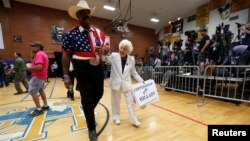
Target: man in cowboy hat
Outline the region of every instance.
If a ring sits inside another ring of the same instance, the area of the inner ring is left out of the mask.
[[[87,126],[89,131],[89,137],[91,141],[97,141],[96,124],[94,114],[94,110],[97,105],[103,94],[104,75],[102,66],[99,62],[101,61],[97,57],[101,57],[94,52],[98,51],[98,54],[108,50],[107,48],[103,47],[105,44],[105,34],[96,27],[91,26],[91,16],[96,8],[90,8],[85,0],[80,0],[76,6],[71,6],[68,11],[69,15],[74,19],[79,21],[80,25],[75,27],[66,33],[63,38],[62,51],[63,49],[63,63],[62,61],[64,76],[64,82],[67,89],[71,83],[69,75],[69,69],[71,58],[75,72],[75,76],[78,82],[81,96],[81,101],[83,108],[85,117],[87,122]]]

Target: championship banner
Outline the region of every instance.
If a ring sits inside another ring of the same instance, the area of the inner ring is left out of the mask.
[[[157,91],[154,80],[150,79],[150,80],[145,81],[145,83],[139,83],[135,84],[132,86],[133,90],[133,92],[135,100],[139,107],[142,107],[148,104],[159,100],[158,92]]]

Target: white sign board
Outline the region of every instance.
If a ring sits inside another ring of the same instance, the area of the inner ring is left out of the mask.
[[[140,108],[141,107],[142,107],[148,104],[159,100],[158,92],[157,91],[154,80],[150,80],[152,79],[145,81],[144,85],[143,83],[138,83],[132,86],[133,90],[133,92],[136,102]]]
[[[0,49],[4,49],[4,45],[3,38],[2,30],[1,23],[0,24]]]

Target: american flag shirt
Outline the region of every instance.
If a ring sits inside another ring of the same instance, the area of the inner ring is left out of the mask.
[[[95,50],[95,46],[101,46],[104,44],[105,38],[105,34],[97,28],[93,27],[88,31],[86,30],[81,26],[77,26],[66,33],[63,38],[62,47],[63,52],[70,53],[72,53],[77,56],[82,57],[95,57],[96,55],[94,51]]]

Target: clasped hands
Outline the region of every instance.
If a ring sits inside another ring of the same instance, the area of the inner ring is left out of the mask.
[[[107,55],[109,53],[110,49],[111,48],[109,48],[98,46],[95,47],[95,52],[96,52],[100,55]]]

